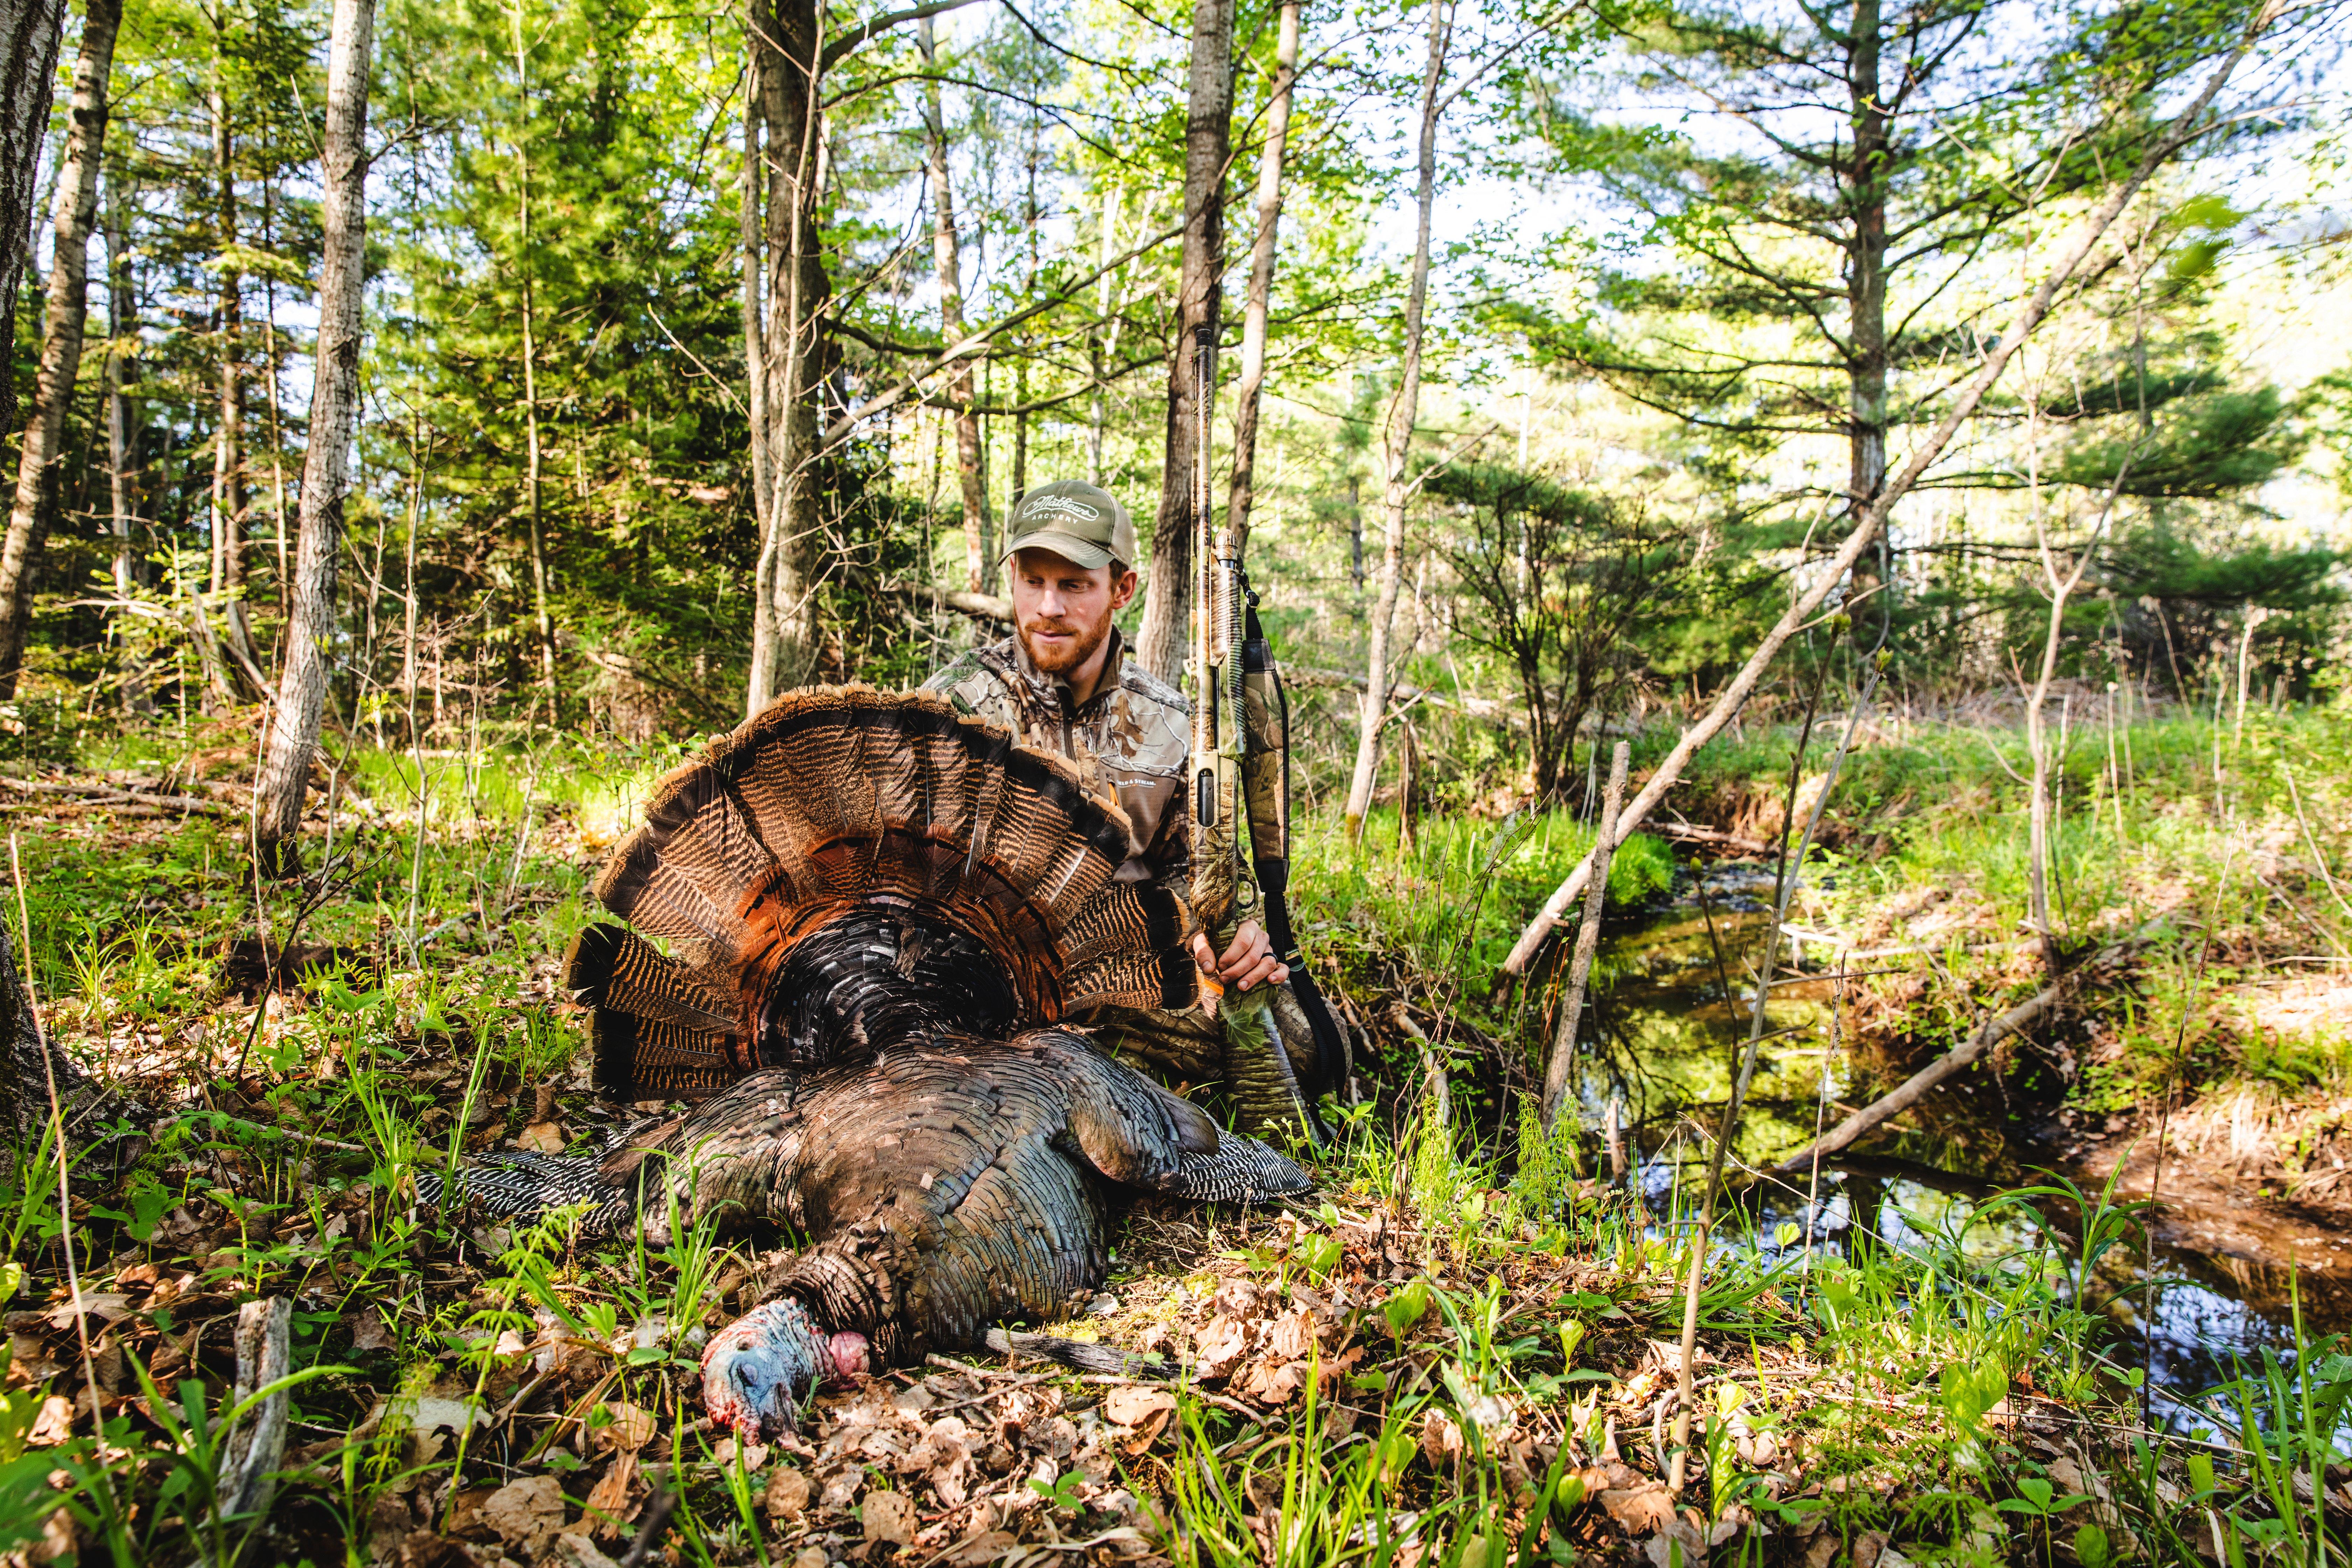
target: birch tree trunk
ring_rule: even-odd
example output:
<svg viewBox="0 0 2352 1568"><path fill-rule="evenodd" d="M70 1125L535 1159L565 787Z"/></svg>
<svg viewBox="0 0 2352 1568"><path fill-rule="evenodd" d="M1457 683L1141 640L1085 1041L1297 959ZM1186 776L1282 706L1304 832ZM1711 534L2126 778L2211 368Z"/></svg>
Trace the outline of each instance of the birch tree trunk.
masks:
<svg viewBox="0 0 2352 1568"><path fill-rule="evenodd" d="M15 342L16 311L37 197L40 154L49 114L66 0L0 0L0 342ZM0 361L0 429L15 426L17 408L11 366Z"/></svg>
<svg viewBox="0 0 2352 1568"><path fill-rule="evenodd" d="M741 253L741 326L744 342L757 549L752 597L752 638L746 691L746 718L755 715L769 700L768 682L775 632L772 584L775 504L767 443L761 437L768 426L769 382L765 339L764 261L765 202L761 144L761 118L759 51L747 51L747 84L742 132L742 183L739 237Z"/></svg>
<svg viewBox="0 0 2352 1568"><path fill-rule="evenodd" d="M255 805L256 849L266 874L287 875L297 868L295 846L328 683L328 647L334 631L333 591L357 410L365 240L366 120L374 0L336 0L332 16L321 174L323 244L318 332L308 442L303 468L285 664Z"/></svg>
<svg viewBox="0 0 2352 1568"><path fill-rule="evenodd" d="M17 478L4 544L0 542L0 700L15 696L31 608L32 587L55 505L64 425L81 357L87 310L88 244L97 213L97 187L108 109L108 86L121 10L120 0L89 0L75 74L69 137L57 185L53 212L54 254L47 286L43 345L32 410L22 439Z"/></svg>
<svg viewBox="0 0 2352 1568"><path fill-rule="evenodd" d="M966 590L993 593L995 577L979 423L974 405L973 361L964 357L950 368L948 390L956 437L957 464L966 552ZM927 177L932 197L934 265L939 287L942 344L961 342L967 330L962 306L960 245L943 121L941 88L935 76L924 83L923 114L926 133ZM933 24L928 16L918 22L918 48L926 72L936 68Z"/></svg>
<svg viewBox="0 0 2352 1568"><path fill-rule="evenodd" d="M1150 545L1146 599L1136 651L1143 667L1164 680L1178 681L1187 643L1193 571L1191 521L1193 481L1193 424L1191 359L1196 327L1217 321L1223 247L1223 181L1231 146L1233 0L1194 0L1188 89L1184 207L1177 320L1171 333L1162 484Z"/></svg>
<svg viewBox="0 0 2352 1568"><path fill-rule="evenodd" d="M113 542L112 575L118 597L127 600L141 579L133 542L138 510L137 415L127 388L132 377L131 349L137 334L136 278L130 251L125 182L119 174L109 181L108 219L110 345L106 367L110 524ZM153 712L144 649L121 637L122 623L118 622L118 641L123 644L122 700L125 713L143 717Z"/></svg>
<svg viewBox="0 0 2352 1568"><path fill-rule="evenodd" d="M559 723L555 641L549 600L543 509L543 448L537 394L537 324L532 248L532 174L527 129L530 105L529 50L525 37L523 0L514 0L509 9L520 114L525 123L515 128L513 148L518 169L518 247L516 261L520 285L522 360L526 448L525 500L533 597L534 626L539 647L541 680L549 704L551 724Z"/></svg>
<svg viewBox="0 0 2352 1568"><path fill-rule="evenodd" d="M1450 14L1445 0L1431 0L1427 61L1422 95L1417 193L1417 237L1406 302L1400 384L1391 405L1384 442L1383 545L1367 657L1367 684L1360 709L1359 742L1344 819L1350 839L1360 837L1377 772L1379 738L1389 695L1391 632L1401 581L1406 513L1411 493L1406 468L1421 382L1426 296L1431 258L1436 142L1443 105L1439 93L1450 37Z"/></svg>
<svg viewBox="0 0 2352 1568"><path fill-rule="evenodd" d="M127 599L138 582L133 542L136 510L136 417L127 388L131 376L131 356L137 329L136 280L129 247L126 184L119 174L109 180L107 225L110 346L106 367L110 531L113 542L112 576L118 596ZM128 710L142 713L149 710L142 670L135 659L126 664L124 698Z"/></svg>
<svg viewBox="0 0 2352 1568"><path fill-rule="evenodd" d="M1254 464L1266 352L1271 282L1275 268L1287 131L1299 49L1300 0L1288 0L1281 6L1276 77L1260 163L1256 197L1256 227L1245 303L1240 374L1235 402L1234 463L1229 493L1229 514L1236 547L1245 550L1254 500Z"/></svg>

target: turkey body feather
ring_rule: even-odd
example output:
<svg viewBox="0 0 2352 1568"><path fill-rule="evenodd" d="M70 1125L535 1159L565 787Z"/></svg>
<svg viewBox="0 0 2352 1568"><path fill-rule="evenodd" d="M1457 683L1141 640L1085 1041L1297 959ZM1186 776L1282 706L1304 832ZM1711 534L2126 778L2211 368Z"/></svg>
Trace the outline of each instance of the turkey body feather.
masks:
<svg viewBox="0 0 2352 1568"><path fill-rule="evenodd" d="M1061 1318L1104 1282L1112 1205L1121 1189L1215 1201L1269 1202L1309 1189L1306 1173L1264 1143L1230 1132L1060 1022L1093 1004L1161 1006L1191 1000L1190 912L1167 890L1113 879L1129 838L1118 806L1086 793L1075 769L919 692L896 698L853 687L793 693L657 784L643 827L620 845L595 885L598 898L630 926L590 926L566 954L566 985L592 1012L596 1081L611 1094L700 1099L699 1107L595 1157L512 1157L461 1173L465 1192L492 1211L519 1215L579 1205L586 1229L684 1222L776 1227L806 1239L769 1302L715 1336L705 1356L705 1395L714 1419L750 1436L792 1424L794 1402L827 1378L938 1350L976 1347L999 1322Z"/></svg>

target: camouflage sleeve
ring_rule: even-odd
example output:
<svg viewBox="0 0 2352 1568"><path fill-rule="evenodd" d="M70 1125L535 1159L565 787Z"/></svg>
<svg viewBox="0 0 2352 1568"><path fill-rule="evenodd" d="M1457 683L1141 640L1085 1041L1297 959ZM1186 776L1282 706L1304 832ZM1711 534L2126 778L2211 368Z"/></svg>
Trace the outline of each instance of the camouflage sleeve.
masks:
<svg viewBox="0 0 2352 1568"><path fill-rule="evenodd" d="M944 695L960 713L969 717L981 716L971 693L975 678L993 685L993 679L973 653L968 651L931 675L923 684L921 689Z"/></svg>

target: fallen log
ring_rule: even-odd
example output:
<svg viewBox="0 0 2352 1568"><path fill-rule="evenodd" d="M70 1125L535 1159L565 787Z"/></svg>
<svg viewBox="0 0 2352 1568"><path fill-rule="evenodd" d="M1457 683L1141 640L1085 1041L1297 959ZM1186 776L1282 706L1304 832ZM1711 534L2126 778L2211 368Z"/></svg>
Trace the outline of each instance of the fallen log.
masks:
<svg viewBox="0 0 2352 1568"><path fill-rule="evenodd" d="M2053 1010L2084 977L2105 968L2137 946L2148 928L2144 927L2076 968L2069 971L2031 998L1983 1023L1967 1040L1927 1065L1890 1092L1851 1114L1820 1138L1780 1161L1771 1170L1780 1175L1810 1166L1813 1160L1845 1149L1873 1129L1919 1101L1937 1086L1983 1057L2006 1036L2021 1033Z"/></svg>
<svg viewBox="0 0 2352 1568"><path fill-rule="evenodd" d="M236 1360L236 1377L229 1403L231 1408L263 1395L247 1417L231 1427L221 1451L220 1469L215 1482L221 1515L227 1517L267 1512L284 1458L289 1412L289 1395L284 1382L290 1369L291 1299L279 1297L247 1302L240 1308L234 1341Z"/></svg>
<svg viewBox="0 0 2352 1568"><path fill-rule="evenodd" d="M1937 1086L1982 1057L2005 1036L2021 1032L2053 1008L2070 987L2071 976L2062 978L2029 1000L1986 1022L1969 1039L1919 1070L1893 1091L1848 1116L1822 1137L1781 1161L1773 1170L1780 1173L1809 1167L1816 1155L1827 1155L1843 1150L1869 1131L1916 1103Z"/></svg>
<svg viewBox="0 0 2352 1568"><path fill-rule="evenodd" d="M236 818L245 815L243 808L224 802L178 795L125 790L92 782L29 780L0 776L0 786L21 793L84 799L99 804L129 805L169 807L185 811L198 811Z"/></svg>
<svg viewBox="0 0 2352 1568"><path fill-rule="evenodd" d="M1775 853L1774 847L1762 841L1697 825L1681 822L1666 823L1653 822L1645 825L1643 831L1671 840L1727 848L1744 855L1764 856Z"/></svg>

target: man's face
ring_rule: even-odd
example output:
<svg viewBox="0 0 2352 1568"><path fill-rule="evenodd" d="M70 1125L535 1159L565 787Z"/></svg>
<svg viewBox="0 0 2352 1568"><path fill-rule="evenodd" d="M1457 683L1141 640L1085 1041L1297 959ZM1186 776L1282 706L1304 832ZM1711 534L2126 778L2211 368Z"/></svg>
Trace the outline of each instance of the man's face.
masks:
<svg viewBox="0 0 2352 1568"><path fill-rule="evenodd" d="M1067 676L1090 659L1110 633L1114 614L1132 600L1138 575L1113 563L1087 569L1047 550L1024 550L1013 559L1012 600L1018 633L1033 664L1045 675Z"/></svg>

